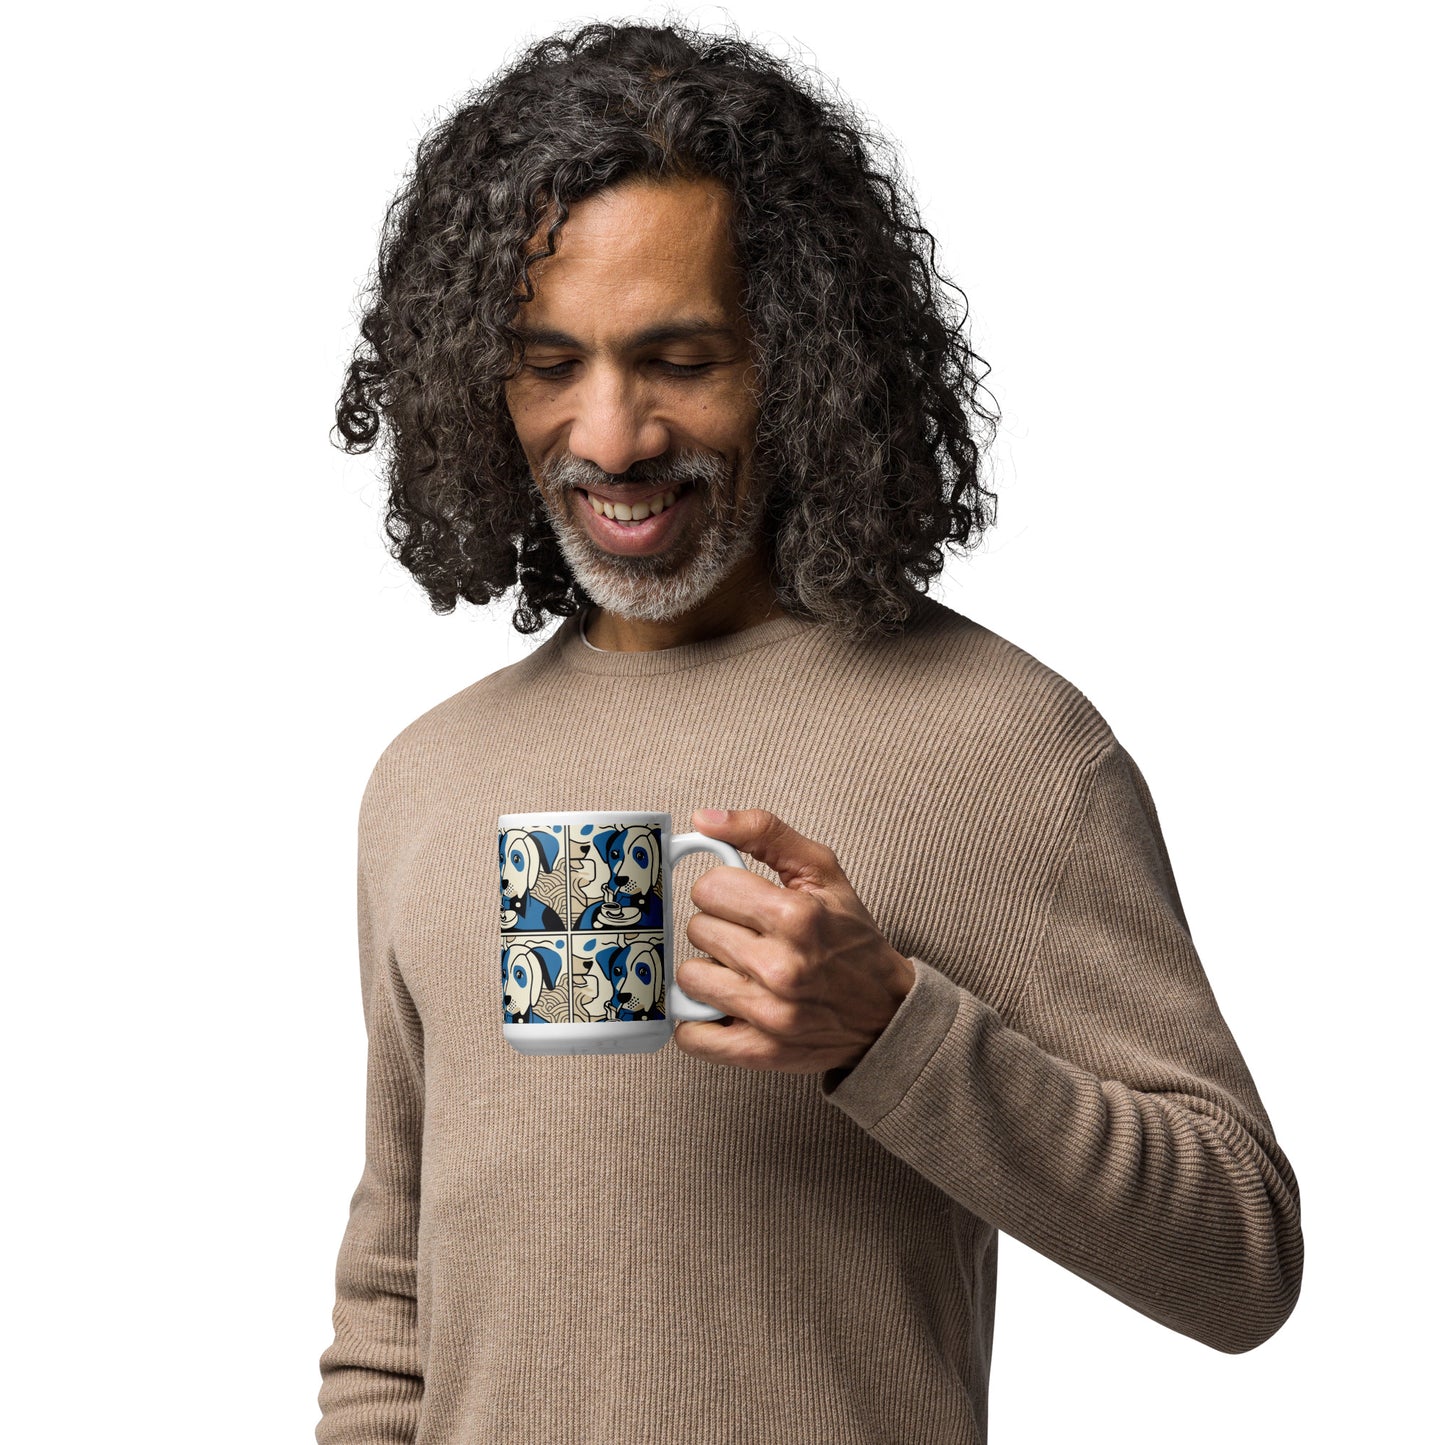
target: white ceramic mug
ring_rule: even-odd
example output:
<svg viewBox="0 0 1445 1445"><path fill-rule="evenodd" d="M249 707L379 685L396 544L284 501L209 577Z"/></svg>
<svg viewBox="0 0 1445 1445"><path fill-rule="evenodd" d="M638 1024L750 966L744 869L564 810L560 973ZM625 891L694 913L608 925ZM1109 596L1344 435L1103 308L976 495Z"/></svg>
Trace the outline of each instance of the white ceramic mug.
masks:
<svg viewBox="0 0 1445 1445"><path fill-rule="evenodd" d="M673 936L670 884L673 865L686 854L708 850L729 866L746 868L737 849L698 832L673 836L669 813L634 811L514 813L499 817L503 1034L512 1047L525 1054L654 1053L668 1042L676 1020L716 1020L724 1014L687 997L672 980Z"/></svg>

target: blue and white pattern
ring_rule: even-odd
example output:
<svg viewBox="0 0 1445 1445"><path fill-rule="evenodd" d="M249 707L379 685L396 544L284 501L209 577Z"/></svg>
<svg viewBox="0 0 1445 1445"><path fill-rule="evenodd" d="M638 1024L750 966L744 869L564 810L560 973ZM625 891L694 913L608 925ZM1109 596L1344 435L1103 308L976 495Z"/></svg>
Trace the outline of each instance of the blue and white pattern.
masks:
<svg viewBox="0 0 1445 1445"><path fill-rule="evenodd" d="M661 830L656 825L595 823L502 829L499 834L504 1022L511 1023L599 1022L665 1019L665 882Z"/></svg>

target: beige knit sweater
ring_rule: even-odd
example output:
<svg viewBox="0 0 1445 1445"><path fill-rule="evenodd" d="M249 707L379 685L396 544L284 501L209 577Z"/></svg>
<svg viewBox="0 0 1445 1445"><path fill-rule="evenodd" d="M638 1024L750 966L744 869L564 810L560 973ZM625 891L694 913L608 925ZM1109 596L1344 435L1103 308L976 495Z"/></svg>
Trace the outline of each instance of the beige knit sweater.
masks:
<svg viewBox="0 0 1445 1445"><path fill-rule="evenodd" d="M984 1441L1000 1229L1167 1327L1229 1353L1260 1345L1288 1318L1300 1288L1303 1252L1297 1183L1196 956L1144 779L1097 712L1073 686L1000 637L929 599L903 637L856 644L811 621L788 615L725 637L654 652L596 651L568 619L523 661L487 676L417 719L386 748L364 792L359 835L360 972L368 1042L365 1164L338 1257L334 1341L321 1357L319 1445L662 1445L926 1445ZM853 1070L801 1076L716 1066L683 1054L528 1057L502 1040L496 818L514 810L668 810L679 833L702 806L763 807L830 847L885 936L916 965L916 981L891 1023ZM676 957L689 955L690 887L714 859L693 854L673 874Z"/></svg>

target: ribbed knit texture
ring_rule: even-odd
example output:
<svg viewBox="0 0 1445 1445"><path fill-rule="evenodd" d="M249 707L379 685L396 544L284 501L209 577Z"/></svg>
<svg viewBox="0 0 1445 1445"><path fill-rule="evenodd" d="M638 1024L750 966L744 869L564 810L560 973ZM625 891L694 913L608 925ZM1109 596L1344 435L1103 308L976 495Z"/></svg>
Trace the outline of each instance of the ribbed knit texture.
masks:
<svg viewBox="0 0 1445 1445"><path fill-rule="evenodd" d="M1166 1326L1230 1353L1257 1346L1287 1319L1300 1289L1303 1252L1296 1181L1194 951L1145 781L1093 706L1070 683L989 631L930 599L904 636L856 644L809 620L787 615L725 637L649 653L596 651L567 619L525 660L487 676L417 719L383 753L363 794L359 843L359 946L368 1053L365 1165L338 1258L334 1342L321 1357L319 1445L862 1445L984 1442L1000 1229ZM623 809L669 811L677 833L701 806L765 808L830 847L886 938L915 963L916 981L891 1023L853 1070L801 1075L718 1067L668 1047L649 1055L523 1057L502 1039L496 818L515 811ZM693 854L673 874L676 959L689 956L690 886L716 860Z"/></svg>

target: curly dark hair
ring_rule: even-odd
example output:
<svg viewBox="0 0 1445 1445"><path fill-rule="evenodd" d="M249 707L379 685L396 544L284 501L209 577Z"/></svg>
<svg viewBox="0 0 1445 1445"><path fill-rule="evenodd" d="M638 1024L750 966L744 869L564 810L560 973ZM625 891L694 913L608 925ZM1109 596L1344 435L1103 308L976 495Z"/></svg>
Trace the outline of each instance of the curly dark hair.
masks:
<svg viewBox="0 0 1445 1445"><path fill-rule="evenodd" d="M742 303L756 353L759 417L753 464L771 481L765 526L773 586L783 609L823 621L854 637L901 629L944 564L943 544L968 549L994 519L995 495L979 482L979 441L991 442L1000 415L977 400L988 370L966 342L967 297L936 268L934 244L887 144L812 74L739 38L666 25L588 23L535 43L429 132L388 212L335 422L349 454L371 450L385 420L389 550L427 592L434 612L452 612L458 599L485 605L520 583L513 627L527 635L591 602L566 563L507 410L503 386L519 367L523 348L510 323L533 291L528 268L553 250L571 204L626 179L717 178L732 195L731 237L744 279ZM526 244L551 217L544 248L526 255Z"/></svg>

